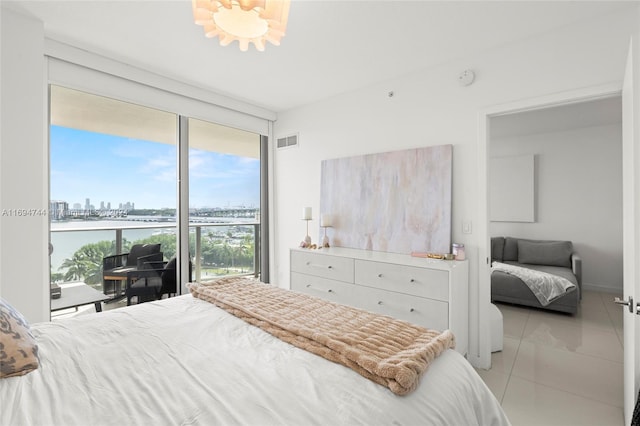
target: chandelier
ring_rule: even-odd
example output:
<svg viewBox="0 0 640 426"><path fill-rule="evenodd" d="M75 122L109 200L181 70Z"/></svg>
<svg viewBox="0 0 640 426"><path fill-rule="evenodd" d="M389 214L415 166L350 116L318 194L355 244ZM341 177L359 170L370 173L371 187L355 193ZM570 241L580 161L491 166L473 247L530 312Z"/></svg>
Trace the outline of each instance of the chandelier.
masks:
<svg viewBox="0 0 640 426"><path fill-rule="evenodd" d="M195 24L203 26L206 37L212 38L218 36L222 46L226 46L237 39L241 51L247 51L249 43L253 43L258 51L264 51L266 40L275 45L280 45L280 40L285 34L290 3L290 0L192 0Z"/></svg>

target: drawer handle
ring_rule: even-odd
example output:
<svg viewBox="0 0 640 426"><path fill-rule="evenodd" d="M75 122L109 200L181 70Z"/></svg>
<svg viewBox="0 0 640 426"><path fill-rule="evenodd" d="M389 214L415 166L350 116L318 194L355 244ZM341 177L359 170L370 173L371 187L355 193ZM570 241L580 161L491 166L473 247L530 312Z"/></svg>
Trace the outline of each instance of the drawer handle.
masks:
<svg viewBox="0 0 640 426"><path fill-rule="evenodd" d="M417 281L413 278L412 277L409 281L411 282L409 283L413 283Z"/></svg>
<svg viewBox="0 0 640 426"><path fill-rule="evenodd" d="M381 274L380 272L378 275L378 278L382 278L383 276L382 272Z"/></svg>
<svg viewBox="0 0 640 426"><path fill-rule="evenodd" d="M414 308L410 308L409 311L410 312L415 312L415 309ZM383 305L383 302L382 301L378 301L377 304L379 305Z"/></svg>
<svg viewBox="0 0 640 426"><path fill-rule="evenodd" d="M306 264L308 266L314 267L318 267L320 268L325 267L325 265L317 265L313 264L309 261L307 261ZM329 269L333 269L333 266L331 265L327 265L326 267Z"/></svg>
<svg viewBox="0 0 640 426"><path fill-rule="evenodd" d="M311 284L307 284L306 287L311 289L315 290L317 289L313 288ZM328 289L327 292L332 293L333 293L333 290L332 289Z"/></svg>

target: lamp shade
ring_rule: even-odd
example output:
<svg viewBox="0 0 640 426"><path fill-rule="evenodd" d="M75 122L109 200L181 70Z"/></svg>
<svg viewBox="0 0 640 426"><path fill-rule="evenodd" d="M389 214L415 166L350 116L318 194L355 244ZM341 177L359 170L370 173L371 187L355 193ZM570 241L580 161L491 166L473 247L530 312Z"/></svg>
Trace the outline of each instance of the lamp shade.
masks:
<svg viewBox="0 0 640 426"><path fill-rule="evenodd" d="M323 227L332 227L333 225L333 216L330 214L323 214L321 215L320 226Z"/></svg>
<svg viewBox="0 0 640 426"><path fill-rule="evenodd" d="M247 51L249 43L253 43L258 51L264 51L266 40L275 45L280 45L280 40L285 34L290 4L290 0L192 0L194 18L195 24L203 26L206 37L219 37L221 45L225 46L237 39L241 51Z"/></svg>
<svg viewBox="0 0 640 426"><path fill-rule="evenodd" d="M312 220L312 208L310 207L304 207L302 213L302 219L305 220Z"/></svg>

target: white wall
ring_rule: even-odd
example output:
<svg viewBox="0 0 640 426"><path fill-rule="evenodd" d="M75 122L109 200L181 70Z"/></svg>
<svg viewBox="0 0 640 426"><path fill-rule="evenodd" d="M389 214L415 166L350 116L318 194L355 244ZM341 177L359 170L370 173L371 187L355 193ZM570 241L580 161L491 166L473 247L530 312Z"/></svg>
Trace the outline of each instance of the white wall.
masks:
<svg viewBox="0 0 640 426"><path fill-rule="evenodd" d="M562 132L539 134L491 140L490 153L491 157L505 157L527 154L535 154L536 202L536 221L532 223L492 222L490 228L491 236L511 236L536 239L571 240L583 261L583 287L622 294L622 131L621 124L577 129Z"/></svg>
<svg viewBox="0 0 640 426"><path fill-rule="evenodd" d="M46 141L46 89L44 53L44 29L42 24L1 8L1 65L0 168L0 296L16 307L31 322L49 320L48 282L49 278L48 239L48 216L34 215L30 209L48 211L48 151ZM29 208L28 214L22 211Z"/></svg>
<svg viewBox="0 0 640 426"><path fill-rule="evenodd" d="M478 210L478 114L485 108L509 102L614 82L620 87L629 36L637 24L634 14L618 13L518 42L511 42L500 48L380 84L280 114L274 127L275 137L299 132L300 140L299 148L275 151L275 210L276 226L272 234L275 240L275 282L284 287L289 286L289 249L297 244L304 235L304 224L299 218L300 207L311 206L318 212L320 193L320 162L324 159L432 145L453 144L453 242L465 243L470 261L470 323L479 324L479 306L489 301L478 301L478 248L485 243L472 234L461 234L462 221L470 221L477 226ZM460 87L457 82L458 73L467 68L475 69L477 81L469 87ZM470 331L470 358L479 356L478 334ZM391 89L396 94L392 97L386 96ZM310 225L317 227L319 222L315 219Z"/></svg>

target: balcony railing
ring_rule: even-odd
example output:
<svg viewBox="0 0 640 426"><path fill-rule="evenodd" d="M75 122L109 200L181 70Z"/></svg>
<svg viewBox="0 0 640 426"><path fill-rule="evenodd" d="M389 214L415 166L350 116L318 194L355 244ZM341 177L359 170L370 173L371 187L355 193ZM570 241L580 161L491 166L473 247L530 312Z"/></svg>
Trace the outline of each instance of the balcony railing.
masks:
<svg viewBox="0 0 640 426"><path fill-rule="evenodd" d="M193 263L194 280L198 282L224 275L251 275L258 277L260 273L260 222L227 222L223 223L215 222L192 222L189 226L189 240L194 252L190 252ZM112 242L114 249L113 255L123 253L124 241L135 243L135 238L127 238L127 233L149 230L150 234L142 238L147 239L162 233L176 235L176 222L142 222L138 224L106 225L98 221L95 226L69 226L62 228L51 227L52 234L51 238L55 253L57 245L65 246L65 254L71 255L84 245L106 240ZM224 241L227 249L226 259L222 258L215 259L215 253L205 253L204 250L213 246L213 241ZM248 247L242 243L250 242L249 246L253 245L251 265L245 264ZM76 242L65 241L62 235L74 233ZM102 291L102 283L93 285ZM89 236L95 233L95 238ZM203 245L203 239L208 240Z"/></svg>

